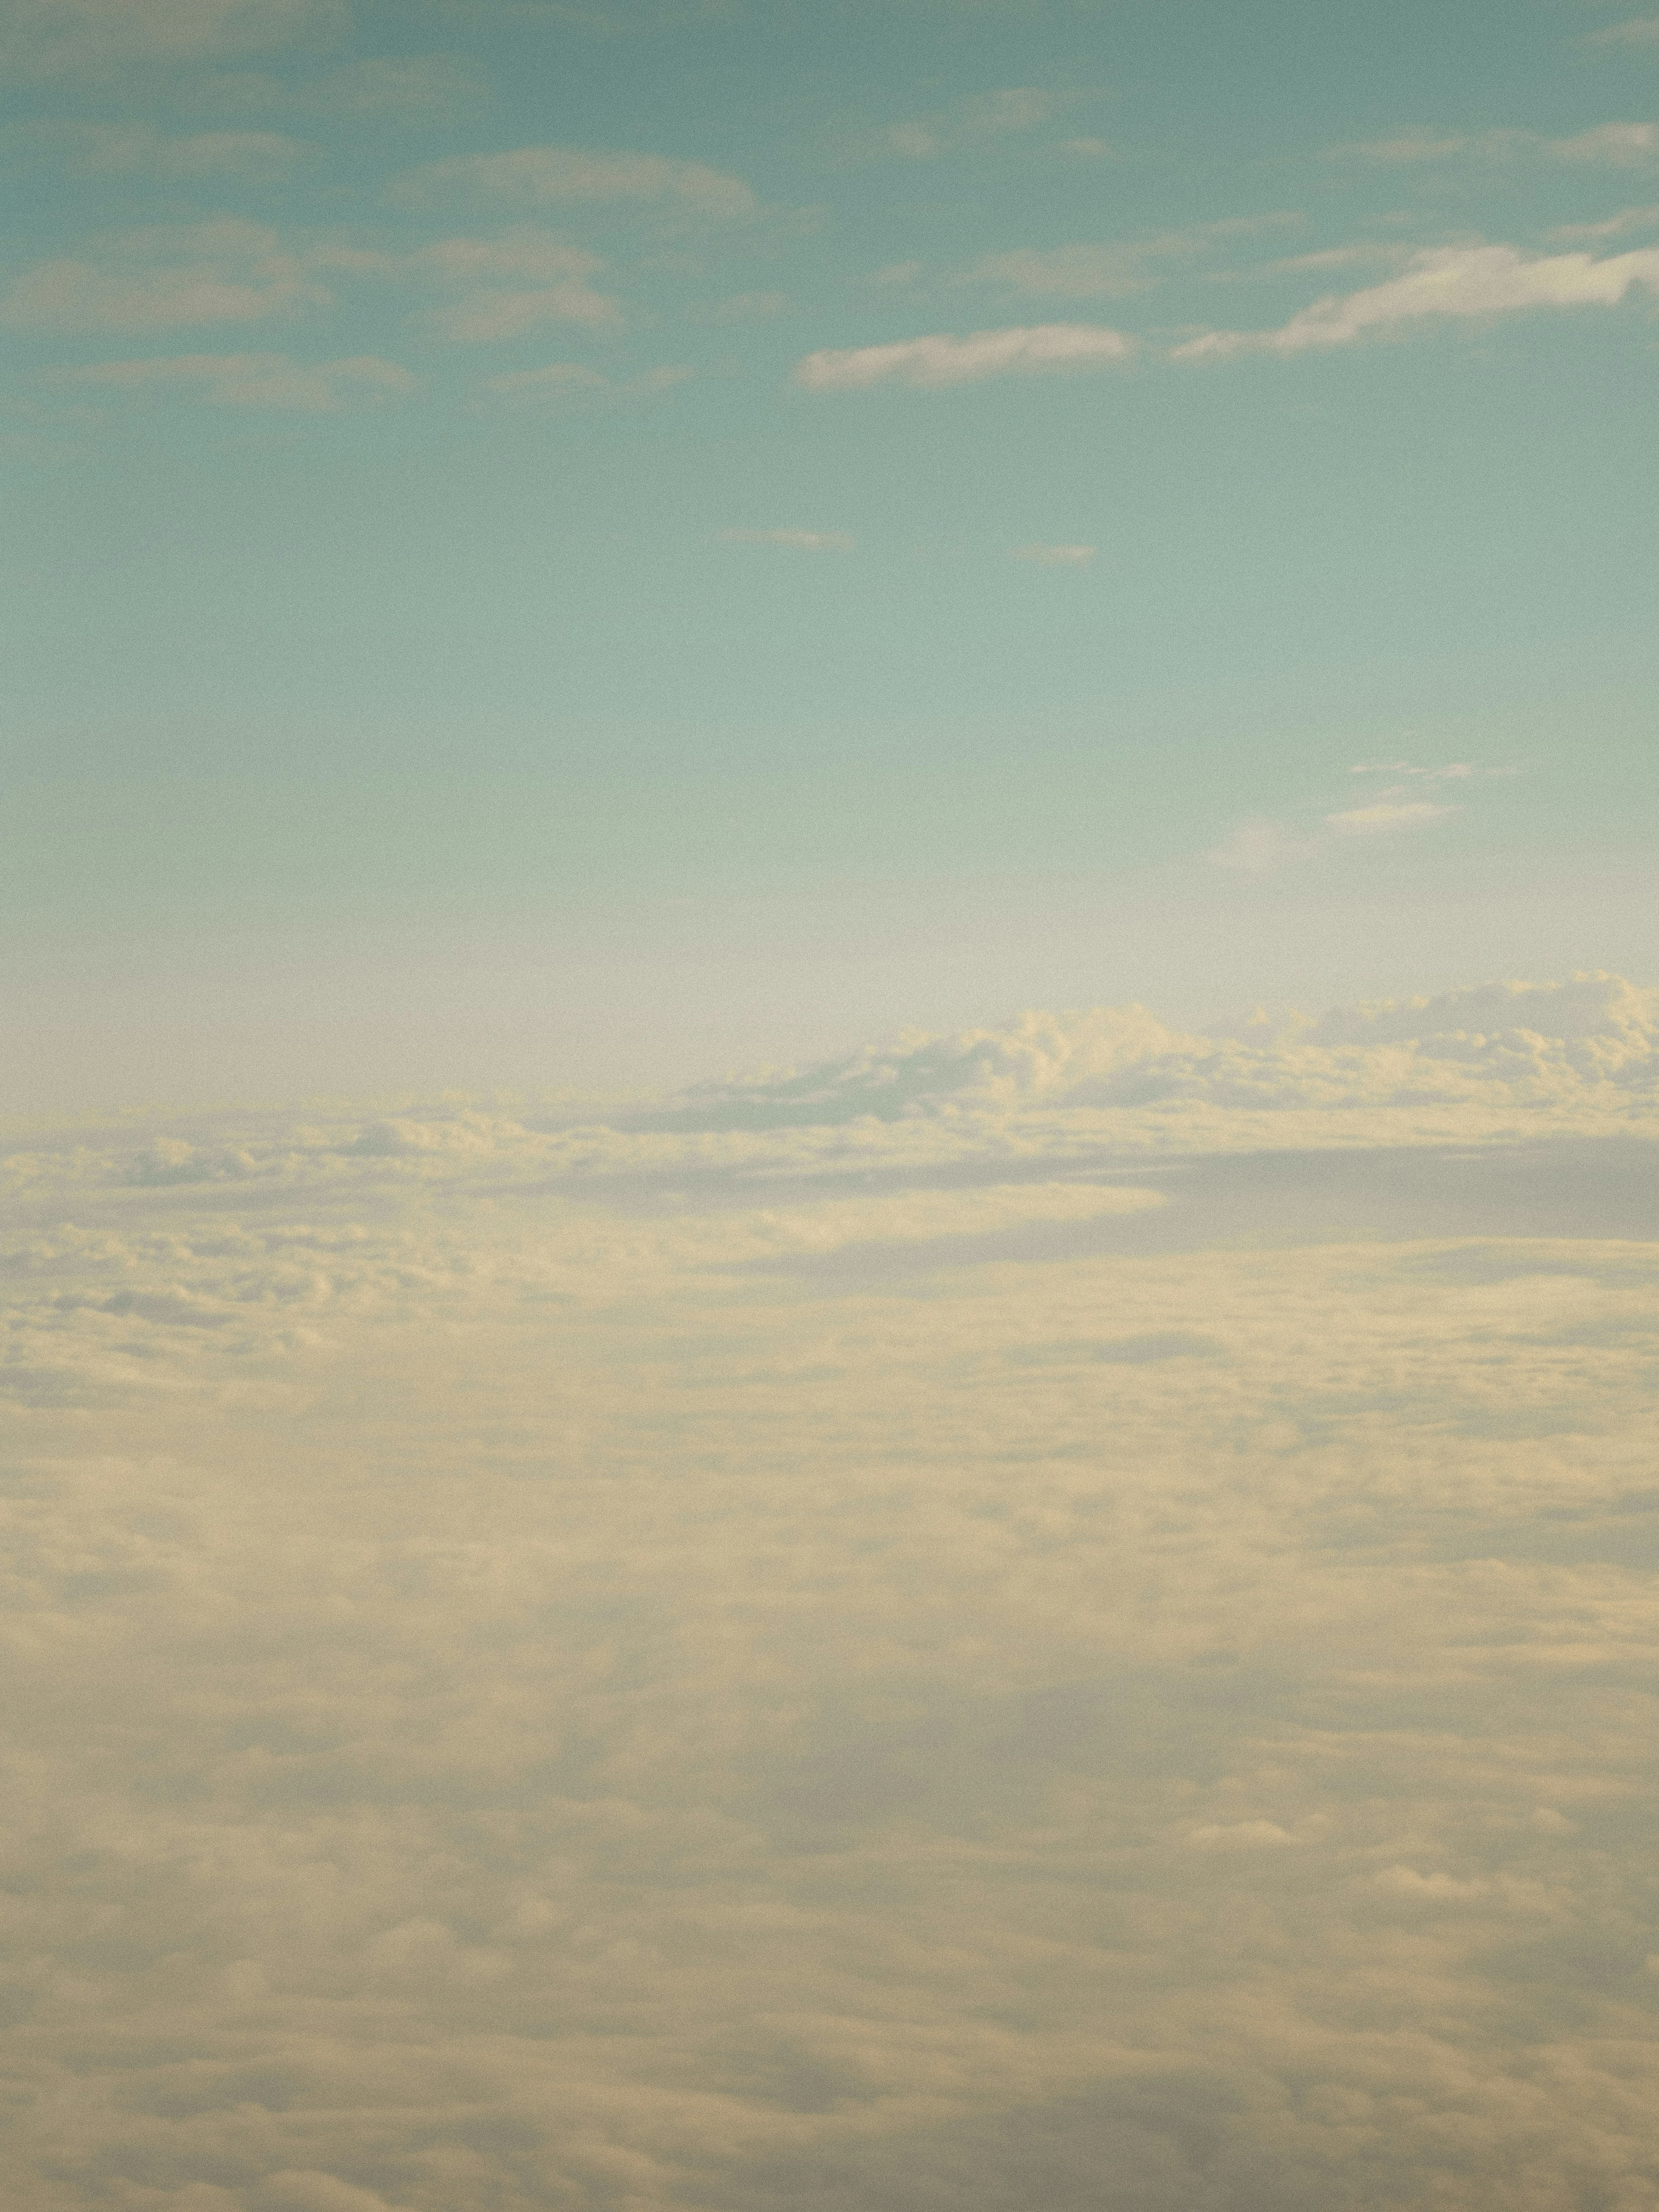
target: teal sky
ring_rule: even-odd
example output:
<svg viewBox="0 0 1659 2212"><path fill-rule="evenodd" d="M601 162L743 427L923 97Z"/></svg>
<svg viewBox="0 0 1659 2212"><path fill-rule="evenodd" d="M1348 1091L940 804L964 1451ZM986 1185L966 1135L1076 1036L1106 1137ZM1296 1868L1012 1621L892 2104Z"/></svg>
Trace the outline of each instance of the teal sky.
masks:
<svg viewBox="0 0 1659 2212"><path fill-rule="evenodd" d="M0 19L9 235L3 283L8 1025L25 1046L18 1107L386 1086L654 1083L1033 1005L1145 999L1176 1018L1599 965L1651 975L1659 329L1659 22L1577 5L1115 5L345 6L343 0L13 0Z"/></svg>

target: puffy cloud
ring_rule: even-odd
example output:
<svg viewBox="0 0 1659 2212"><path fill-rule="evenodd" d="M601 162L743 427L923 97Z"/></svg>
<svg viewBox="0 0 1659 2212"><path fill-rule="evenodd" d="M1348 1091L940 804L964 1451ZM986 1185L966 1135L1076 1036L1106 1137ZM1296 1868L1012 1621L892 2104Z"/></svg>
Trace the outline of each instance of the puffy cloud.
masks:
<svg viewBox="0 0 1659 2212"><path fill-rule="evenodd" d="M1457 810L1448 805L1419 800L1379 800L1361 806L1338 811L1325 816L1325 827L1339 837L1367 836L1423 827L1444 820Z"/></svg>
<svg viewBox="0 0 1659 2212"><path fill-rule="evenodd" d="M535 1105L75 1122L0 1160L0 1573L7 1668L0 2055L16 2085L7 2172L20 2203L164 2212L471 2212L484 2206L901 2207L945 2196L966 2212L1092 2201L1103 2172L1135 2208L1642 2205L1656 2189L1650 1685L1659 994L1599 975L1376 1003L1236 1039L1184 1036L1138 1008L1025 1018L587 1120Z"/></svg>
<svg viewBox="0 0 1659 2212"><path fill-rule="evenodd" d="M355 405L378 404L416 391L416 377L400 365L374 356L356 356L310 364L280 353L241 353L226 355L197 355L112 362L55 372L55 380L66 387L111 392L170 394L193 398L210 405L332 414Z"/></svg>
<svg viewBox="0 0 1659 2212"><path fill-rule="evenodd" d="M705 217L732 220L754 212L754 195L740 179L704 165L650 154L595 151L541 145L495 154L455 156L410 173L392 187L394 198L419 205L462 198L518 207L565 205L636 204L672 208Z"/></svg>
<svg viewBox="0 0 1659 2212"><path fill-rule="evenodd" d="M720 532L720 542L767 545L793 551L852 551L856 542L849 533L836 531L826 532L788 527L767 529L729 528Z"/></svg>
<svg viewBox="0 0 1659 2212"><path fill-rule="evenodd" d="M1370 288L1317 301L1279 329L1262 331L1210 331L1175 348L1172 359L1197 362L1261 351L1284 358L1352 343L1429 319L1482 318L1540 308L1619 305L1635 287L1659 293L1659 250L1642 249L1598 260L1584 252L1528 258L1511 246L1439 248L1417 255L1405 272Z"/></svg>
<svg viewBox="0 0 1659 2212"><path fill-rule="evenodd" d="M798 362L794 378L806 389L817 392L857 390L887 382L899 382L915 388L933 389L1003 375L1068 373L1121 364L1133 356L1134 342L1115 330L1091 325L1054 325L982 331L961 337L942 333L860 349L820 350Z"/></svg>

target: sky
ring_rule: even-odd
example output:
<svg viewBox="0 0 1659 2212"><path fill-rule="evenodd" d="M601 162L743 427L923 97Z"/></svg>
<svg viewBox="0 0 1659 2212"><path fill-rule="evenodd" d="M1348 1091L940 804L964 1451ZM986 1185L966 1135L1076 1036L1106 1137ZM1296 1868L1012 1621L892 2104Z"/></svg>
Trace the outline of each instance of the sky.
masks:
<svg viewBox="0 0 1659 2212"><path fill-rule="evenodd" d="M1659 42L1650 21L1602 7L958 4L550 7L529 0L9 0L0 22L8 232L0 295L0 465L5 474L6 1011L20 1110L489 1085L647 1085L852 1048L883 1030L1139 997L1188 1023L1510 975L1651 969L1655 321L1659 282Z"/></svg>
<svg viewBox="0 0 1659 2212"><path fill-rule="evenodd" d="M862 0L0 0L3 787L0 868L0 2175L15 2212L1642 2212L1659 2203L1659 1909L1653 1870L1659 1404L1659 926L1654 898L1659 21L1609 5Z"/></svg>

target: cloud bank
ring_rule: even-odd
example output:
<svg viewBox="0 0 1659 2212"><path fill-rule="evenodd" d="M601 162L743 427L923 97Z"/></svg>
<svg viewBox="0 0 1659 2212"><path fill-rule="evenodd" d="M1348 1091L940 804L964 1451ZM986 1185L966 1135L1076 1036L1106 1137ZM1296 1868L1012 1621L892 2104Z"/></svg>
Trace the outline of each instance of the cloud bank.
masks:
<svg viewBox="0 0 1659 2212"><path fill-rule="evenodd" d="M1027 1017L599 1115L521 1103L83 1123L15 1133L4 1156L0 1491L8 1674L0 1968L4 2169L27 2212L544 2212L550 2207L1002 2212L1113 2198L1128 2212L1647 2204L1659 2186L1651 1760L1659 994L1597 975L1360 1006L1231 1038L1183 1036L1139 1008Z"/></svg>

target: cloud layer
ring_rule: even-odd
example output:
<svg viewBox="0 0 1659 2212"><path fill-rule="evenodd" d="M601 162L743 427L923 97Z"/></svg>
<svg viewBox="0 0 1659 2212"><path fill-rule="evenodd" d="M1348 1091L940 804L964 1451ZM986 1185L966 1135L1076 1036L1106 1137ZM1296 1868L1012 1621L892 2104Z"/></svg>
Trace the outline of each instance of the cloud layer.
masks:
<svg viewBox="0 0 1659 2212"><path fill-rule="evenodd" d="M1139 1010L1036 1017L596 1119L478 1107L43 1129L5 1158L5 1875L6 2163L17 2203L56 2212L541 2212L550 2205L891 2210L945 2195L969 2212L1091 2202L1104 2172L1127 2209L1642 2206L1656 2186L1651 1757L1656 994L1599 976L1340 1010L1277 1040L1183 1039ZM1159 1113L1184 1098L1210 1111L1209 1139Z"/></svg>

